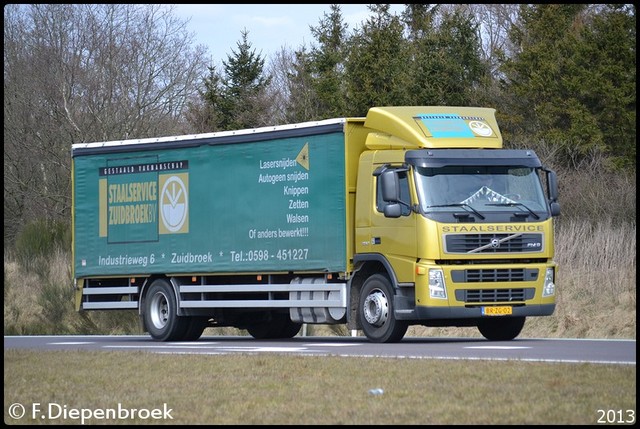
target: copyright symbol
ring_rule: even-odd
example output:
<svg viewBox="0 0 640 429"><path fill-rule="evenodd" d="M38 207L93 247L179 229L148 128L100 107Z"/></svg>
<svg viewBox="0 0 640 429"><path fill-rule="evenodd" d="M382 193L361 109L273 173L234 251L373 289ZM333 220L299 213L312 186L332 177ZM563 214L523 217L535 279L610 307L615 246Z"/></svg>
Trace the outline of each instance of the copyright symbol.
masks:
<svg viewBox="0 0 640 429"><path fill-rule="evenodd" d="M9 416L14 419L20 419L24 416L26 411L24 406L22 404L18 403L14 403L9 407L8 412Z"/></svg>

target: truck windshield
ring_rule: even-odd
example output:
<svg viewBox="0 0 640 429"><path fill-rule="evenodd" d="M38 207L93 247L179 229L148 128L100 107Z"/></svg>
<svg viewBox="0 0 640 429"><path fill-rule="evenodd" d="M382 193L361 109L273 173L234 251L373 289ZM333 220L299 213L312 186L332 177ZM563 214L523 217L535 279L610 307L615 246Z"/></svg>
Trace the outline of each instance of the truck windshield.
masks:
<svg viewBox="0 0 640 429"><path fill-rule="evenodd" d="M416 167L416 186L421 208L423 213L442 212L457 210L461 207L466 207L479 213L488 212L513 212L514 208L533 215L537 217L536 213L546 213L547 207L540 179L534 168L524 167L486 166L481 167L475 166L448 166L439 168L423 167Z"/></svg>

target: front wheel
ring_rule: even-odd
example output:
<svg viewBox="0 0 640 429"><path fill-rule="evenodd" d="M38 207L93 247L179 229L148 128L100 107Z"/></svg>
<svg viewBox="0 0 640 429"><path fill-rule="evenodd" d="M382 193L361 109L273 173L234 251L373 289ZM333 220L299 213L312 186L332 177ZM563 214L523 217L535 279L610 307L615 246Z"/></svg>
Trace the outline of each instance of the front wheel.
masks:
<svg viewBox="0 0 640 429"><path fill-rule="evenodd" d="M494 317L492 318L481 319L478 324L478 329L483 336L490 341L510 341L517 337L523 329L525 322L525 317Z"/></svg>
<svg viewBox="0 0 640 429"><path fill-rule="evenodd" d="M185 333L187 331L189 320L178 316L176 298L173 289L168 281L164 279L157 279L151 285L145 297L144 325L153 339L160 341L167 341L182 340Z"/></svg>
<svg viewBox="0 0 640 429"><path fill-rule="evenodd" d="M394 314L393 302L394 294L389 280L385 275L375 274L368 278L363 285L361 292L358 310L358 314L362 328L367 338L371 341L379 343L390 343L400 341L404 336L408 328L408 323L405 321L399 321L395 319Z"/></svg>

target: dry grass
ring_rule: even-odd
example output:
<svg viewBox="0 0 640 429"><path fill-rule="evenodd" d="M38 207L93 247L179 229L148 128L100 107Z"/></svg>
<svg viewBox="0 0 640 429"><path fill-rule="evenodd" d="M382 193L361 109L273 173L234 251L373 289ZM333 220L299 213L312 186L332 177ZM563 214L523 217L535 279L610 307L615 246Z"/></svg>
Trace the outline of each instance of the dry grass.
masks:
<svg viewBox="0 0 640 429"><path fill-rule="evenodd" d="M573 221L558 225L556 248L557 259L560 267L558 278L559 290L557 310L554 316L557 321L557 333L562 336L589 338L599 337L612 338L636 338L636 225L626 224L615 225L605 222L594 224Z"/></svg>
<svg viewBox="0 0 640 429"><path fill-rule="evenodd" d="M5 350L4 391L5 423L79 424L78 420L32 418L32 403L40 403L43 409L49 403L80 409L130 408L162 409L165 403L172 411L173 420L89 420L84 423L215 424L394 424L597 424L598 410L636 410L636 367L586 364L578 365L517 362L412 360L387 358L355 358L265 355L184 355L180 357L140 352L39 352ZM26 406L30 413L22 419L12 420L7 414L10 405L16 402ZM382 388L383 395L373 396L368 390Z"/></svg>

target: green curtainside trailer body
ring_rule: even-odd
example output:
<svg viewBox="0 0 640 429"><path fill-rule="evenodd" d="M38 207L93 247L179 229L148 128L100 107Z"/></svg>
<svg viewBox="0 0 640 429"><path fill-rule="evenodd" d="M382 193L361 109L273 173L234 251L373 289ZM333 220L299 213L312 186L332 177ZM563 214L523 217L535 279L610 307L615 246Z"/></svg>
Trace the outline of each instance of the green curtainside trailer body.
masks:
<svg viewBox="0 0 640 429"><path fill-rule="evenodd" d="M246 330L256 338L286 338L296 336L303 324L346 324L351 330L361 330L373 342L401 341L409 326L476 326L488 340L510 340L519 335L527 317L551 315L555 308L555 276L553 218L559 214L556 173L544 167L533 151L504 149L494 109L473 107L402 106L371 108L365 118L345 118L236 131L135 140L74 144L72 148L74 285L77 311L131 309L138 312L144 329L157 341L198 339L205 328L231 326Z"/></svg>
<svg viewBox="0 0 640 429"><path fill-rule="evenodd" d="M130 147L118 146L76 150L74 159L75 189L75 216L83 221L75 223L75 264L77 276L145 276L163 273L309 271L329 272L346 271L346 203L344 133L342 122L307 127L305 136L298 136L298 130L283 130L259 134L263 139L247 139L244 135L219 138L174 141L169 144L153 143Z"/></svg>

